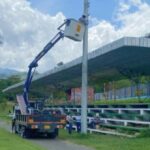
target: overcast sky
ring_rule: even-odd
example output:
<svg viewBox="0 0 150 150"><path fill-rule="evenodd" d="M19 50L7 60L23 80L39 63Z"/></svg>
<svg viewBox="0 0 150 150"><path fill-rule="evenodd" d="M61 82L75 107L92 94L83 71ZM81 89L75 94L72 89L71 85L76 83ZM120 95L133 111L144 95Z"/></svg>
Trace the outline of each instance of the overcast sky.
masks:
<svg viewBox="0 0 150 150"><path fill-rule="evenodd" d="M0 40L3 40L3 43L0 47L0 68L7 68L16 69L22 71L26 71L29 64L33 59L41 50L44 46L57 32L57 27L62 24L65 18L74 18L78 19L82 14L82 0L0 0ZM90 0L90 14L89 37L89 51L93 51L95 49L124 36L142 36L149 32L150 32L150 0ZM66 62L70 61L82 55L82 43L75 42L68 39L64 39L57 44L39 63L38 71L43 72L49 70L55 66L61 61Z"/></svg>

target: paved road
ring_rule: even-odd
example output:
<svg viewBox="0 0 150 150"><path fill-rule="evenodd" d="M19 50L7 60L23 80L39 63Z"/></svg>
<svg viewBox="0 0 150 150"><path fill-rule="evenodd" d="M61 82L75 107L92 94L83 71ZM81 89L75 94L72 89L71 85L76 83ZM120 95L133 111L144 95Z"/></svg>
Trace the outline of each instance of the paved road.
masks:
<svg viewBox="0 0 150 150"><path fill-rule="evenodd" d="M31 141L35 144L37 144L41 146L47 150L93 150L89 148L88 148L84 146L82 146L68 142L69 141L65 141L58 139L53 140L51 139L32 139L29 141ZM1 121L0 122L0 127L4 128L8 131L11 132L11 129L9 124L5 122Z"/></svg>
<svg viewBox="0 0 150 150"><path fill-rule="evenodd" d="M45 139L41 140L42 139L38 140L32 140L34 144L35 143L38 144L44 147L48 150L92 150L84 146L80 146L76 144L73 144L67 141L63 141L58 139L53 140Z"/></svg>

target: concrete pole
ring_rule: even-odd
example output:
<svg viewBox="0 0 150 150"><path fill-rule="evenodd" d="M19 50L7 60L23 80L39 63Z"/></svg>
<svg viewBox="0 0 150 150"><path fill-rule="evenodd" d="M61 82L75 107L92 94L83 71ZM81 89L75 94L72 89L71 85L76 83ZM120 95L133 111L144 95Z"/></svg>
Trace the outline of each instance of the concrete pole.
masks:
<svg viewBox="0 0 150 150"><path fill-rule="evenodd" d="M83 14L85 17L85 31L83 39L83 48L82 65L82 93L81 108L82 108L81 111L81 131L83 134L87 134L87 94L88 80L87 78L88 74L87 76L88 64L87 66L88 62L88 16L89 16L88 12L89 4L88 0L84 0L84 14Z"/></svg>

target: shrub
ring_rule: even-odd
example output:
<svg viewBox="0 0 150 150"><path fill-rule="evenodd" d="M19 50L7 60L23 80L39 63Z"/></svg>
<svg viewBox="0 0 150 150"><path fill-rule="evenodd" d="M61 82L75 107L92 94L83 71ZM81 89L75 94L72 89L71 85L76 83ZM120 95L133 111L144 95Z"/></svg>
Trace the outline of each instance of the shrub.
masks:
<svg viewBox="0 0 150 150"><path fill-rule="evenodd" d="M145 130L141 130L140 133L139 137L150 137L150 129L143 129Z"/></svg>

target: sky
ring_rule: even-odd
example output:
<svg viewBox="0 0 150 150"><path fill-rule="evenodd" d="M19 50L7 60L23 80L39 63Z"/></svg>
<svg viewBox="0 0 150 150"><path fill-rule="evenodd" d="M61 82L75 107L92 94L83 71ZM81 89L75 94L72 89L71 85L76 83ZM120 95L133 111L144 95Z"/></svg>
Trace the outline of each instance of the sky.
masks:
<svg viewBox="0 0 150 150"><path fill-rule="evenodd" d="M21 71L26 71L29 64L34 58L58 31L57 32L57 27L63 23L64 19L68 18L72 18L79 19L83 12L83 0L0 0L0 64L0 68L8 68L15 69ZM150 0L90 0L89 15L89 52L90 52L106 44L125 36L131 36L138 37L143 36L147 33L150 33ZM55 67L57 63L62 62L66 63L82 55L82 42L75 42L65 38L56 45L39 63L38 71L42 73L51 69Z"/></svg>
<svg viewBox="0 0 150 150"><path fill-rule="evenodd" d="M59 11L64 13L63 14L68 18L73 18L71 17L78 19L81 15L83 12L83 0L44 0L44 2L40 0L29 0L30 3L31 1L31 6L38 9L39 10L44 13L47 13L52 15L56 15ZM112 14L115 10L117 2L117 0L90 0L90 8L89 12L91 16L96 18L101 19L111 20L112 18ZM107 9L106 7L107 5Z"/></svg>

